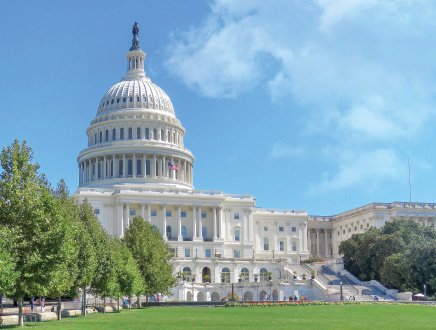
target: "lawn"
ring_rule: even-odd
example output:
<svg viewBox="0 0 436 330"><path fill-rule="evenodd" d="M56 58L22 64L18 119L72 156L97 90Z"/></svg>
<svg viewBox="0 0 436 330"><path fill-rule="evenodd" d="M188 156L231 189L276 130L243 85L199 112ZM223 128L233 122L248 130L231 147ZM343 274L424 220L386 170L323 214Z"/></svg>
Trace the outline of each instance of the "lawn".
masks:
<svg viewBox="0 0 436 330"><path fill-rule="evenodd" d="M125 310L120 313L92 314L86 317L65 318L60 322L56 321L25 324L27 329L31 328L36 330L53 329L90 329L94 330L103 329L158 329L173 330L188 329L192 330L201 329L272 329L308 329L312 330L321 329L347 330L356 329L435 329L436 313L436 307L415 305L381 305L306 306L292 307L258 307L240 308L192 307L151 308L136 310Z"/></svg>

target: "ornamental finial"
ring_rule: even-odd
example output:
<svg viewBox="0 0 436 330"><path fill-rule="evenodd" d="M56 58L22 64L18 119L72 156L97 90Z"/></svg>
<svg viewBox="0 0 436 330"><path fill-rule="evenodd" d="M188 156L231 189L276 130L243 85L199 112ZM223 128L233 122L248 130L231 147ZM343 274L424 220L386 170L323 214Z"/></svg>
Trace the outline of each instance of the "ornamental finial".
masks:
<svg viewBox="0 0 436 330"><path fill-rule="evenodd" d="M132 42L132 46L130 49L130 51L135 50L141 50L140 46L139 45L139 38L138 40L139 28L137 23L136 21L132 29L133 38Z"/></svg>

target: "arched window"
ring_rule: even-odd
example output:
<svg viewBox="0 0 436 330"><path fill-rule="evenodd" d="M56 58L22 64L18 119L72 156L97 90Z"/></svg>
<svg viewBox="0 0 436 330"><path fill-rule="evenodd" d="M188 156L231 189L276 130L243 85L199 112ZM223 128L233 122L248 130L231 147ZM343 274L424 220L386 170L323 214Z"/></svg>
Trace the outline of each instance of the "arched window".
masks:
<svg viewBox="0 0 436 330"><path fill-rule="evenodd" d="M105 133L105 140L106 142L109 141L109 130L106 130Z"/></svg>
<svg viewBox="0 0 436 330"><path fill-rule="evenodd" d="M161 140L164 141L165 141L165 134L163 129L161 129Z"/></svg>
<svg viewBox="0 0 436 330"><path fill-rule="evenodd" d="M181 234L183 239L185 240L187 236L186 235L186 226L182 226L182 229Z"/></svg>
<svg viewBox="0 0 436 330"><path fill-rule="evenodd" d="M129 127L128 130L128 139L133 139L133 131L131 127Z"/></svg>
<svg viewBox="0 0 436 330"><path fill-rule="evenodd" d="M171 226L167 226L166 229L166 234L168 239L172 238L171 237Z"/></svg>
<svg viewBox="0 0 436 330"><path fill-rule="evenodd" d="M230 272L229 268L225 267L227 268L223 268L221 274L221 278L224 279L225 284L226 283L230 283Z"/></svg>
<svg viewBox="0 0 436 330"><path fill-rule="evenodd" d="M264 237L264 249L265 251L269 250L269 239L266 237Z"/></svg>
<svg viewBox="0 0 436 330"><path fill-rule="evenodd" d="M119 172L118 174L121 178L123 175L123 160L119 160Z"/></svg>
<svg viewBox="0 0 436 330"><path fill-rule="evenodd" d="M143 138L141 136L141 128L139 127L137 127L137 134L136 138L139 139Z"/></svg>
<svg viewBox="0 0 436 330"><path fill-rule="evenodd" d="M124 128L121 128L120 131L120 139L124 139Z"/></svg>
<svg viewBox="0 0 436 330"><path fill-rule="evenodd" d="M116 130L115 127L112 131L112 140L116 140Z"/></svg>
<svg viewBox="0 0 436 330"><path fill-rule="evenodd" d="M203 240L205 238L207 238L207 228L206 227L202 227L202 236Z"/></svg>
<svg viewBox="0 0 436 330"><path fill-rule="evenodd" d="M142 165L141 167L142 163L141 160L137 160L136 169L136 173L137 171L136 175L142 175Z"/></svg>
<svg viewBox="0 0 436 330"><path fill-rule="evenodd" d="M157 129L155 129L157 128L153 129L153 139L156 140L157 140Z"/></svg>
<svg viewBox="0 0 436 330"><path fill-rule="evenodd" d="M150 162L150 160L146 160L146 175L149 176L151 175Z"/></svg>
<svg viewBox="0 0 436 330"><path fill-rule="evenodd" d="M127 175L133 175L133 166L132 162L133 163L131 159L129 159L128 162L128 171Z"/></svg>
<svg viewBox="0 0 436 330"><path fill-rule="evenodd" d="M149 128L145 128L145 139L149 140L150 139L149 132Z"/></svg>
<svg viewBox="0 0 436 330"><path fill-rule="evenodd" d="M183 270L183 274L184 278L188 281L191 281L192 273L191 269L188 267L184 267Z"/></svg>
<svg viewBox="0 0 436 330"><path fill-rule="evenodd" d="M260 271L260 282L264 282L268 281L268 276L267 274L268 272L266 268L262 268Z"/></svg>
<svg viewBox="0 0 436 330"><path fill-rule="evenodd" d="M240 234L239 229L235 229L234 232L234 239L235 241L239 241L240 239Z"/></svg>
<svg viewBox="0 0 436 330"><path fill-rule="evenodd" d="M279 247L280 251L284 251L284 242L282 241L279 242Z"/></svg>
<svg viewBox="0 0 436 330"><path fill-rule="evenodd" d="M249 280L249 272L247 268L243 268L241 269L240 278L242 279L242 283L246 283L247 282L248 284Z"/></svg>
<svg viewBox="0 0 436 330"><path fill-rule="evenodd" d="M101 130L99 133L99 142L102 143L103 139L103 134Z"/></svg>
<svg viewBox="0 0 436 330"><path fill-rule="evenodd" d="M97 144L98 140L97 139L97 133L95 133L94 140L94 144Z"/></svg>

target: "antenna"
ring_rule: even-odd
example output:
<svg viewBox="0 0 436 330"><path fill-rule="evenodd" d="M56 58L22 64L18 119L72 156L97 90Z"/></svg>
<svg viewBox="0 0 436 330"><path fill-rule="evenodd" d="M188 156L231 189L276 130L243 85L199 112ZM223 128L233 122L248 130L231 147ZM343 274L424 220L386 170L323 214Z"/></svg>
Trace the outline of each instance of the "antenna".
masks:
<svg viewBox="0 0 436 330"><path fill-rule="evenodd" d="M408 159L408 163L409 175L409 187L410 199L410 203L412 203L412 195L411 180L411 176L410 163L410 159Z"/></svg>

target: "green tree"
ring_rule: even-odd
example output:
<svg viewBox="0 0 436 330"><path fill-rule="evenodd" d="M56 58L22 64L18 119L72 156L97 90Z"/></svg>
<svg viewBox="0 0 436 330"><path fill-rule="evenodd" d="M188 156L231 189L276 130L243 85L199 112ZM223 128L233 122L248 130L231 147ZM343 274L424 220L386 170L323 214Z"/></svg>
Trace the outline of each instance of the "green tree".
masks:
<svg viewBox="0 0 436 330"><path fill-rule="evenodd" d="M16 281L19 280L19 272L15 270L17 266L14 259L13 246L11 243L13 240L13 235L10 228L0 226L0 292L6 291L6 289L14 286Z"/></svg>
<svg viewBox="0 0 436 330"><path fill-rule="evenodd" d="M11 146L3 148L0 158L3 171L0 176L0 225L8 230L11 258L15 264L14 271L17 276L12 285L3 285L2 289L5 295L18 301L19 307L19 325L23 326L23 296L32 295L44 294L50 286L50 276L48 276L56 266L57 258L62 252L62 224L57 223L59 219L55 215L56 202L53 196L51 189L45 176L38 174L39 165L32 163L33 154L31 148L26 145L25 140L21 144L16 139Z"/></svg>
<svg viewBox="0 0 436 330"><path fill-rule="evenodd" d="M157 293L169 294L169 289L175 285L175 279L172 275L173 268L170 262L171 256L169 245L165 243L159 232L153 229L153 226L149 223L144 221L142 217L134 217L129 227L126 231L123 241L131 252L138 265L144 281L144 292L147 298L148 303L148 297Z"/></svg>

